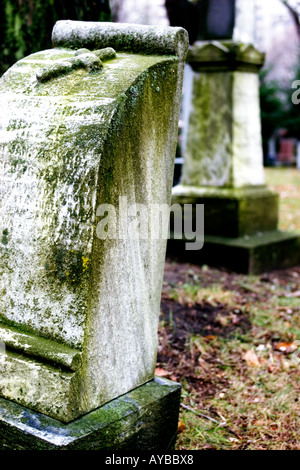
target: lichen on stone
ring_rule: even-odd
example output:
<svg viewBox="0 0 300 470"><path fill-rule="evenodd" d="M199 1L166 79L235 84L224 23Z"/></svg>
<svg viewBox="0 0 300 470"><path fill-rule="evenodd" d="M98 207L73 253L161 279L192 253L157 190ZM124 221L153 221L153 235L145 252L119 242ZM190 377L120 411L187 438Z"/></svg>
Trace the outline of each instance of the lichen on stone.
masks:
<svg viewBox="0 0 300 470"><path fill-rule="evenodd" d="M111 60L112 59L116 57L116 52L113 48L109 47L105 48L99 49L98 50L94 50L93 53L94 54L100 59L103 61Z"/></svg>
<svg viewBox="0 0 300 470"><path fill-rule="evenodd" d="M116 57L116 53L113 48L107 47L99 50L91 51L89 49L85 48L78 49L74 54L74 56L44 67L36 72L36 77L39 82L46 82L51 79L64 75L69 74L81 68L86 69L89 73L99 72L103 67L103 61L111 60Z"/></svg>

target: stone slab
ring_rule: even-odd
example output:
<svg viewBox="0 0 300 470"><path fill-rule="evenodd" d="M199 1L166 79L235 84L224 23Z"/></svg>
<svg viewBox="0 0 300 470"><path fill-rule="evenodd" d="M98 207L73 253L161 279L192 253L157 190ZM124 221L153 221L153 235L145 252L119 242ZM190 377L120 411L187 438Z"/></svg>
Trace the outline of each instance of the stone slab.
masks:
<svg viewBox="0 0 300 470"><path fill-rule="evenodd" d="M102 450L109 451L113 450L148 451L162 451L172 450L174 446L177 432L181 385L165 379L156 377L155 379L85 415L67 424L2 398L0 400L0 450Z"/></svg>
<svg viewBox="0 0 300 470"><path fill-rule="evenodd" d="M179 185L173 188L172 204L192 204L194 211L196 204L204 204L204 224L205 234L224 237L241 237L245 235L251 235L260 232L276 230L278 221L278 194L264 186L257 186L242 188L193 187L189 186ZM185 217L193 217L192 212L188 213L185 209Z"/></svg>
<svg viewBox="0 0 300 470"><path fill-rule="evenodd" d="M239 273L250 274L258 274L275 269L281 269L294 266L300 264L300 233L292 232L284 232L276 230L270 232L260 233L255 235L235 238L229 238L205 235L204 247L198 251L185 251L185 240L177 240L170 238L167 248L167 255L188 262L201 265L206 264L219 267L224 267Z"/></svg>

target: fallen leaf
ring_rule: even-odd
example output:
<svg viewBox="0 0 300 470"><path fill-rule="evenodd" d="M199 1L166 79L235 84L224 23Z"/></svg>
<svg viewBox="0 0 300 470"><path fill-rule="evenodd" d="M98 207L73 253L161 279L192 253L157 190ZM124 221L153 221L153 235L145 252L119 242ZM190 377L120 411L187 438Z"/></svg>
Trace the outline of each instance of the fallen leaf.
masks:
<svg viewBox="0 0 300 470"><path fill-rule="evenodd" d="M288 298L293 297L300 297L300 290L298 291L297 291L290 293L288 293L284 296Z"/></svg>
<svg viewBox="0 0 300 470"><path fill-rule="evenodd" d="M265 426L265 424L266 424L264 420L260 419L259 420L253 419L255 420L251 421L251 424L257 426L257 427L260 426Z"/></svg>
<svg viewBox="0 0 300 470"><path fill-rule="evenodd" d="M252 400L252 403L259 403L261 401L260 398L256 397Z"/></svg>
<svg viewBox="0 0 300 470"><path fill-rule="evenodd" d="M267 350L267 346L263 344L261 344L257 346L256 349L258 351L263 351Z"/></svg>
<svg viewBox="0 0 300 470"><path fill-rule="evenodd" d="M185 424L181 421L179 421L178 426L178 432L180 432L184 431L185 427Z"/></svg>
<svg viewBox="0 0 300 470"><path fill-rule="evenodd" d="M279 351L285 354L290 354L296 351L298 347L296 343L294 342L290 343L286 342L275 343L274 349L277 351Z"/></svg>
<svg viewBox="0 0 300 470"><path fill-rule="evenodd" d="M155 375L160 377L164 377L169 375L169 372L161 368L156 368L155 371Z"/></svg>
<svg viewBox="0 0 300 470"><path fill-rule="evenodd" d="M201 368L203 371L207 371L208 369L208 365L204 359L200 357L198 359L198 363Z"/></svg>
<svg viewBox="0 0 300 470"><path fill-rule="evenodd" d="M275 362L280 363L281 363L282 358L282 354L279 352L274 352L274 357L273 355Z"/></svg>
<svg viewBox="0 0 300 470"><path fill-rule="evenodd" d="M213 340L217 339L217 336L212 335L208 335L204 337L204 340L211 341L215 341Z"/></svg>
<svg viewBox="0 0 300 470"><path fill-rule="evenodd" d="M219 313L216 317L216 324L217 322L220 326L224 327L227 327L229 323L229 318L224 316L220 314Z"/></svg>
<svg viewBox="0 0 300 470"><path fill-rule="evenodd" d="M281 362L282 367L286 370L289 370L291 366L291 365L290 361L289 361L285 359L284 358Z"/></svg>
<svg viewBox="0 0 300 470"><path fill-rule="evenodd" d="M231 320L234 325L236 325L240 323L241 318L239 317L235 314L231 314Z"/></svg>
<svg viewBox="0 0 300 470"><path fill-rule="evenodd" d="M277 308L278 311L283 311L287 313L288 314L293 314L293 310L289 307L279 306Z"/></svg>
<svg viewBox="0 0 300 470"><path fill-rule="evenodd" d="M259 360L256 354L252 348L251 350L249 350L243 354L242 358L247 362L248 366L253 367L260 367L261 365Z"/></svg>
<svg viewBox="0 0 300 470"><path fill-rule="evenodd" d="M272 364L268 364L268 372L271 373L275 371L277 367L276 365Z"/></svg>

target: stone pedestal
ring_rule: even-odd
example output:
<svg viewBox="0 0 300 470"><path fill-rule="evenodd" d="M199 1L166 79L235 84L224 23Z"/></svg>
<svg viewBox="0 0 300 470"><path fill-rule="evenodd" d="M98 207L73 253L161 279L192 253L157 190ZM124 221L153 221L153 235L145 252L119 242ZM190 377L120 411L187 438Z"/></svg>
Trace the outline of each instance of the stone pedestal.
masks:
<svg viewBox="0 0 300 470"><path fill-rule="evenodd" d="M148 451L165 452L174 450L178 424L178 414L180 402L180 385L165 379L157 378L70 423L64 423L0 397L0 450L91 450L114 451Z"/></svg>
<svg viewBox="0 0 300 470"><path fill-rule="evenodd" d="M201 263L215 264L248 272L254 272L300 262L299 251L294 251L299 235L285 235L277 230L278 218L278 195L265 186L261 132L258 73L264 61L264 54L255 49L253 45L230 41L200 41L190 48L187 60L193 71L193 88L187 128L182 173L180 183L173 188L172 203L181 205L188 204L204 204L204 246L199 253L188 253L178 248L184 245L174 239L168 243L168 253L179 255ZM262 246L268 247L264 261L259 260ZM239 263L232 258L239 258L241 245L243 249L243 262ZM295 241L290 244L292 253L287 256L287 239ZM264 234L264 239L260 238L260 234ZM253 259L253 249L256 253ZM284 242L285 249L281 249Z"/></svg>
<svg viewBox="0 0 300 470"><path fill-rule="evenodd" d="M156 363L161 290L167 240L151 236L151 222L148 217L153 204L170 204L184 64L188 46L187 31L179 28L85 22L59 21L53 29L53 48L22 59L4 74L0 82L0 105L5 111L0 118L0 234L0 344L4 346L0 355L0 396L63 423L71 423L105 404L153 380ZM106 408L107 434L114 431L114 422ZM7 442L3 431L0 441ZM147 229L141 234L141 225Z"/></svg>

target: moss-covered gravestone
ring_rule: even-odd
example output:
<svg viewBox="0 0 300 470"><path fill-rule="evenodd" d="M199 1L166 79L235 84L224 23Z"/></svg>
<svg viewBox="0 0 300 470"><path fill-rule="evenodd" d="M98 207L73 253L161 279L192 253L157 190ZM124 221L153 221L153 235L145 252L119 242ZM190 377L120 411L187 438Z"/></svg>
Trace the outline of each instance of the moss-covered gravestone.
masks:
<svg viewBox="0 0 300 470"><path fill-rule="evenodd" d="M291 265L300 261L300 240L299 235L277 231L278 215L278 196L265 186L261 133L258 73L264 62L264 55L251 44L235 40L238 36L251 38L251 28L244 27L246 15L250 3L243 0L237 0L236 23L231 39L198 41L189 50L187 61L192 69L192 93L190 110L185 137L184 160L180 182L173 190L173 203L186 204L204 204L204 228L205 238L203 250L197 251L184 251L184 243L180 240L170 240L168 252L177 254L181 246L184 258L203 263L222 265L238 271L253 273L276 267ZM221 3L215 2L217 8L221 8ZM218 18L222 17L221 11Z"/></svg>
<svg viewBox="0 0 300 470"><path fill-rule="evenodd" d="M36 53L16 63L2 78L0 84L0 152L1 156L0 193L1 258L0 263L0 341L4 347L0 352L0 442L3 448L99 448L166 449L173 440L177 426L179 385L166 381L154 380L157 346L157 332L166 240L149 236L140 237L139 224L130 223L130 237L122 224L128 222L124 209L139 204L147 208L152 204L170 203L184 60L188 45L187 33L181 28L166 28L103 23L59 21L53 29L53 49Z"/></svg>

